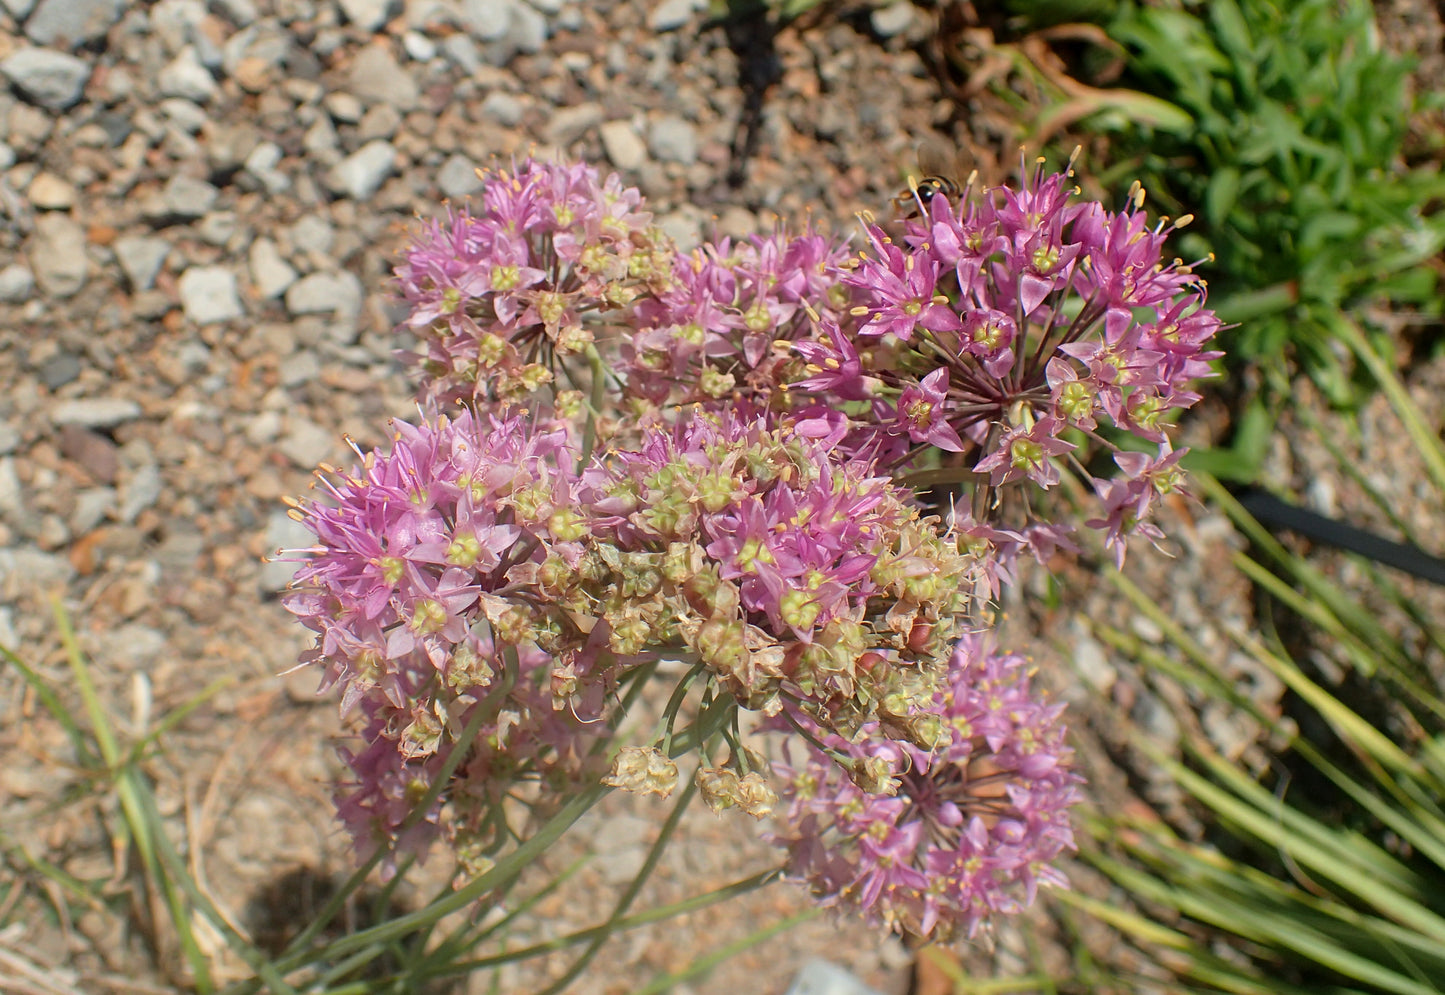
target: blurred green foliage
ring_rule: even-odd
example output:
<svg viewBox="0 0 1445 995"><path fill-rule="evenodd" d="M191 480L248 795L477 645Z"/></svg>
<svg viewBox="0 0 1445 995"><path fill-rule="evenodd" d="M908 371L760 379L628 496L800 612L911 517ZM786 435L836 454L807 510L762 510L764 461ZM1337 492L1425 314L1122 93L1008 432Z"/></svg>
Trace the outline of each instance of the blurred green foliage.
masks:
<svg viewBox="0 0 1445 995"><path fill-rule="evenodd" d="M1214 0L1208 4L1168 5L1120 4L1106 28L1129 52L1124 84L1173 103L1184 116L1143 123L1108 110L1089 119L1086 126L1111 134L1112 164L1100 178L1107 185L1138 177L1161 213L1197 216L1180 245L1186 257L1216 257L1200 270L1209 279L1219 313L1239 325L1223 341L1233 363L1272 362L1293 355L1338 405L1356 399L1328 319L1369 300L1440 314L1435 272L1418 264L1438 254L1445 241L1445 220L1429 210L1445 189L1437 167L1407 168L1401 154L1414 109L1407 87L1411 63L1382 49L1368 0Z"/></svg>

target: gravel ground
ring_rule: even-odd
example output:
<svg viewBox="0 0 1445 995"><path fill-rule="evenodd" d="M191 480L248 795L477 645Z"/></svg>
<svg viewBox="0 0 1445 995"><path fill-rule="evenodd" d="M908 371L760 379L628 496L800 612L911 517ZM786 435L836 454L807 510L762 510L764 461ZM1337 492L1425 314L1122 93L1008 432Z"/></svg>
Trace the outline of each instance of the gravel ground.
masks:
<svg viewBox="0 0 1445 995"><path fill-rule="evenodd" d="M475 168L530 152L575 154L623 173L679 242L746 233L807 214L825 230L846 231L856 210L885 208L920 136L951 116L910 45L927 29L926 13L903 3L772 33L761 22L709 27L700 0L158 0L0 0L0 295L0 638L60 686L69 683L48 601L57 594L71 614L113 719L128 736L193 700L220 677L231 681L170 733L150 767L161 805L206 891L242 928L267 933L259 907L349 869L346 841L332 824L328 790L340 728L331 699L316 699L314 673L284 674L308 640L275 600L291 569L262 559L278 548L308 543L279 500L303 491L317 462L346 463L345 435L368 447L383 441L386 418L410 411L410 391L391 360L397 312L385 282L407 223L478 191ZM66 739L10 670L0 670L0 811L4 836L85 880L122 879L82 776L66 764ZM89 992L171 990L141 942L109 915L71 902L62 922L37 910L0 934L0 950ZM1079 606L1108 602L1088 574L1064 562L1059 574L1078 596L1051 616L1023 595L1012 614L1068 649L1054 683L1075 704L1108 695L1163 739L1179 737L1181 694L1133 675L1070 620ZM855 923L817 919L746 953L678 992L781 992L804 960L827 955L887 994L905 990L909 953ZM618 940L576 992L619 993L808 905L800 891L781 887ZM586 851L595 858L522 939L538 939L605 919L618 886L638 868L665 810L614 797L557 856L557 868ZM748 824L695 811L639 908L744 877L773 861ZM1175 561L1135 557L1142 582L1216 576L1234 541L1226 524L1181 510ZM1170 585L1176 617L1224 651L1221 630L1250 622L1247 592L1189 581ZM1053 935L1043 914L970 962L981 971L1026 971L1024 931ZM1254 734L1220 717L1204 725L1233 756L1253 750ZM1109 743L1081 744L1093 780L1113 792ZM243 973L207 935L222 980ZM501 989L518 991L537 975L506 974ZM1178 804L1158 786L1150 804Z"/></svg>

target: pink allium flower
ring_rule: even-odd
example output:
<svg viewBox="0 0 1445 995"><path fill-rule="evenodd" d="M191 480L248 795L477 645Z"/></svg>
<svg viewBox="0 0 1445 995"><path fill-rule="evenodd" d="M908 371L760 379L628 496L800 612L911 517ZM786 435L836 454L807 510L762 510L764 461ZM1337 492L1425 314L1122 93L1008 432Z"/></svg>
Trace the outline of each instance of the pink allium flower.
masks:
<svg viewBox="0 0 1445 995"><path fill-rule="evenodd" d="M365 698L358 746L339 750L351 776L339 785L335 796L338 817L351 834L358 855L365 860L378 845L391 848L383 868L390 874L399 855L413 854L424 860L435 840L445 834L453 848L475 853L493 852L508 841L506 830L496 821L503 799L523 782L542 782L551 790L551 798L539 797L537 805L559 804L566 791L596 780L606 770L605 753L592 749L607 733L606 727L585 723L552 707L550 655L533 646L519 650L503 703L474 692L454 697L428 685L432 678L418 670L404 708L378 697ZM439 770L457 746L453 733L468 726L477 708L489 709L492 718L482 722L467 756L424 815L410 827L402 827L434 783ZM487 640L473 637L460 657L470 676L461 681L455 669L445 685L452 691L480 687L467 681L500 679L509 665Z"/></svg>
<svg viewBox="0 0 1445 995"><path fill-rule="evenodd" d="M1155 543L1164 537L1162 531L1148 520L1154 506L1161 498L1182 489L1183 475L1177 464L1184 451L1172 451L1167 441L1160 444L1158 454L1152 457L1144 453L1121 452L1114 458L1125 476L1121 479L1094 481L1105 515L1087 522L1088 527L1105 532L1105 547L1114 553L1117 565L1123 566L1127 539L1133 535L1141 535Z"/></svg>
<svg viewBox="0 0 1445 995"><path fill-rule="evenodd" d="M317 535L317 546L305 551L285 603L319 639L308 658L326 663L325 685L345 684L344 705L375 688L396 706L405 705L405 693L395 682L414 668L433 670L443 679L480 615L479 593L504 588L517 565L542 556L551 541L550 516L569 502L572 454L561 431L536 431L520 413L482 418L465 411L452 421L442 417L416 426L395 421L392 449L364 454L362 464L338 479L320 478L333 503L299 502L293 514Z"/></svg>
<svg viewBox="0 0 1445 995"><path fill-rule="evenodd" d="M918 384L905 387L898 401L898 427L915 443L926 443L951 452L961 452L966 448L954 428L945 418L945 401L948 385L948 369L940 368L925 376Z"/></svg>
<svg viewBox="0 0 1445 995"><path fill-rule="evenodd" d="M400 294L413 310L402 325L422 339L423 352L404 355L418 371L422 397L433 400L494 400L520 397L551 381L557 361L586 349L594 335L583 323L623 308L648 286L669 281L672 249L641 208L641 195L612 175L602 181L596 170L581 164L563 165L527 160L512 172L499 171L488 176L480 213L454 211L421 227L395 270Z"/></svg>
<svg viewBox="0 0 1445 995"><path fill-rule="evenodd" d="M959 315L948 307L946 297L941 303L934 298L941 265L935 257L911 253L906 254L887 240L877 228L869 231L876 257L866 257L848 282L858 290L868 320L858 331L858 335L891 335L903 341L911 340L915 326L937 332L956 331L961 325Z"/></svg>
<svg viewBox="0 0 1445 995"><path fill-rule="evenodd" d="M1200 398L1188 385L1210 373L1208 343L1220 326L1190 268L1162 255L1176 225L1148 224L1136 196L1124 212L1109 212L1096 203L1073 204L1069 171L1046 175L1040 165L1018 186L966 191L958 203L934 195L922 220L907 223L898 243L874 225L867 233L874 250L841 278L856 302L837 322L820 321L792 349L805 363L790 385L788 403L833 405L850 417L843 451L870 458L899 474L953 470L956 482L974 493L971 506L1018 530L1033 524L1031 502L1002 500L1023 483L1048 488L1059 480L1059 459L1087 438L1091 445L1114 447L1097 429L1103 423L1153 442L1165 443L1173 416ZM1071 464L1091 485L1080 459Z"/></svg>
<svg viewBox="0 0 1445 995"><path fill-rule="evenodd" d="M931 750L881 736L876 725L865 726L853 741L826 735L820 741L853 770L850 778L837 759L809 746L801 760L773 764L784 809L772 841L789 850L791 874L809 884L824 905L856 907L871 920L916 937L945 939L959 932L973 937L997 915L1017 913L1032 903L1040 886L1067 887L1067 879L1053 862L1075 847L1068 809L1080 799L1061 720L1062 706L1048 704L1030 689L1027 661L1021 655L992 653L983 637L965 636L956 648L947 684L914 720L929 723L938 738Z"/></svg>
<svg viewBox="0 0 1445 995"><path fill-rule="evenodd" d="M846 252L842 246L812 232L795 235L780 231L734 243L727 238L676 258L670 286L637 303L638 329L624 344L623 355L629 392L655 402L714 404L737 388L757 397L787 380L774 368L791 357L774 344L806 337L815 316L836 317Z"/></svg>
<svg viewBox="0 0 1445 995"><path fill-rule="evenodd" d="M907 493L862 460L838 460L833 454L823 418L804 420L824 429L817 437L797 432L791 422L773 426L765 415L701 411L674 428L651 431L641 449L614 453L584 474L583 489L590 527L584 556L573 569L551 568L560 581L551 595L575 613L598 615L607 626L633 625L651 648L684 648L697 656L744 706L774 712L787 700L829 728L851 728L873 716L888 695L927 696L944 669L959 620L966 617L995 552L987 540L972 541L919 514ZM621 583L646 591L646 598L619 602L611 588L585 580L594 556L650 564L652 580Z"/></svg>

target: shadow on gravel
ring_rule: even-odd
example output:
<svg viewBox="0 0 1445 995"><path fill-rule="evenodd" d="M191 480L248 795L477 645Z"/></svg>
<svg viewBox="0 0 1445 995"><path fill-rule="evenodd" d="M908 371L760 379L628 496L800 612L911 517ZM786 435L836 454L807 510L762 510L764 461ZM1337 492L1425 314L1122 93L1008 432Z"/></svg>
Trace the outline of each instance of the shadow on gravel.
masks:
<svg viewBox="0 0 1445 995"><path fill-rule="evenodd" d="M302 866L294 869L268 883L251 896L245 911L246 925L259 948L274 960L311 923L337 892L346 875L330 875L316 869ZM316 939L315 945L320 946L402 916L411 910L394 898L384 902L379 889L363 886ZM375 984L374 992L404 992L419 995L451 995L462 990L462 982L435 981L421 986L400 976L402 965L397 955L389 953L371 961L349 976L350 980ZM395 947L405 947L408 942L404 938ZM332 979L333 986L344 979Z"/></svg>

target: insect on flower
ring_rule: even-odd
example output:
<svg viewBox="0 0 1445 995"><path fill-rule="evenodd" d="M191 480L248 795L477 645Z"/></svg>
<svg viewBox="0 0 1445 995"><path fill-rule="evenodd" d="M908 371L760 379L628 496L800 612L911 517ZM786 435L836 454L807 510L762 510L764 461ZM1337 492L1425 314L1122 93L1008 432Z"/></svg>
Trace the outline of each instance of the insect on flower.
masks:
<svg viewBox="0 0 1445 995"><path fill-rule="evenodd" d="M954 202L962 198L964 189L974 182L976 171L966 171L967 160L961 150L952 150L938 140L930 139L920 143L917 149L918 168L924 174L920 180L910 174L907 178L907 187L891 199L900 219L916 218L926 213L933 198L940 195ZM957 176L967 176L966 181L961 185Z"/></svg>

